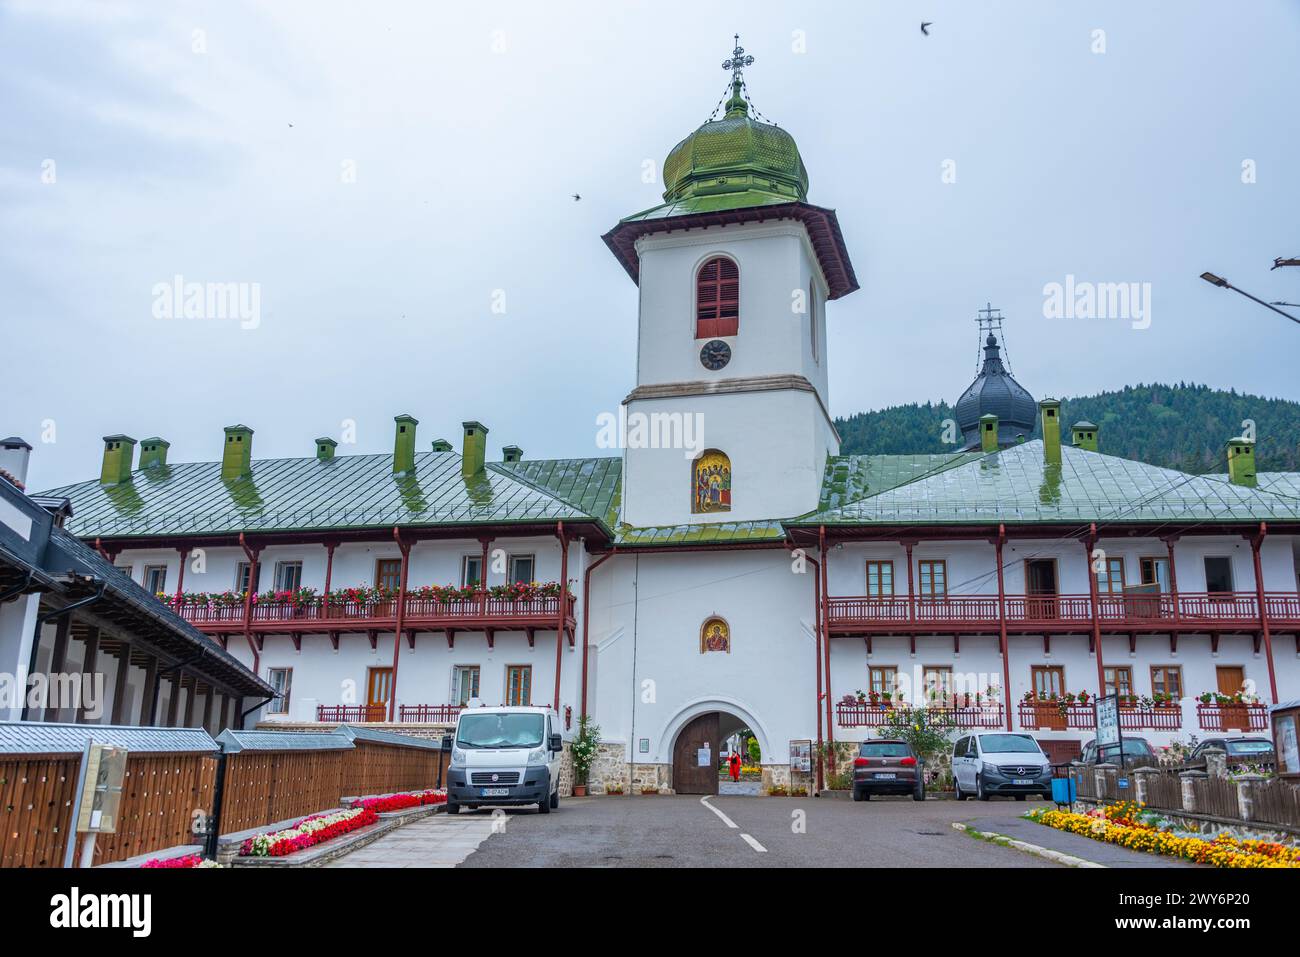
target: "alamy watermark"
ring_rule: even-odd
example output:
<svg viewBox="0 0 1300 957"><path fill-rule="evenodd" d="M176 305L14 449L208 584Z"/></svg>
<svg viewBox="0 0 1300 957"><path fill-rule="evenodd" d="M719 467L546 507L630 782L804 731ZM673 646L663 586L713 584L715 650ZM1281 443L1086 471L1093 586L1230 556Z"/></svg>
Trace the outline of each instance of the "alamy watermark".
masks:
<svg viewBox="0 0 1300 957"><path fill-rule="evenodd" d="M681 449L686 460L693 460L704 451L704 417L702 412L674 412L630 413L621 405L617 413L603 412L597 415L595 423L597 427L596 445L603 449Z"/></svg>
<svg viewBox="0 0 1300 957"><path fill-rule="evenodd" d="M188 282L178 273L170 282L158 282L152 288L152 315L158 319L238 320L242 329L257 329L260 325L260 282Z"/></svg>
<svg viewBox="0 0 1300 957"><path fill-rule="evenodd" d="M1134 329L1147 329L1151 323L1151 282L1106 282L1076 281L1074 274L1067 274L1064 283L1050 282L1043 287L1044 304L1043 313L1047 319L1113 319L1129 321Z"/></svg>

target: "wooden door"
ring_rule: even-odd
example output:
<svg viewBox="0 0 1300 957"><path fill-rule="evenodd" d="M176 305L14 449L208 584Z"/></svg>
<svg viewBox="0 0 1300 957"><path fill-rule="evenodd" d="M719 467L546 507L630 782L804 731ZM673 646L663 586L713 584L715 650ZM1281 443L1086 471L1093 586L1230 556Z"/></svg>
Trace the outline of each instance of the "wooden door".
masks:
<svg viewBox="0 0 1300 957"><path fill-rule="evenodd" d="M367 721L384 721L387 717L388 705L391 697L392 687L392 667L369 669L368 676L367 705Z"/></svg>
<svg viewBox="0 0 1300 957"><path fill-rule="evenodd" d="M718 794L718 756L720 751L719 730L719 716L716 711L697 716L679 732L674 748L673 767L673 787L678 794ZM701 767L700 761L701 751L708 750L706 763Z"/></svg>
<svg viewBox="0 0 1300 957"><path fill-rule="evenodd" d="M1240 666L1216 666L1217 689L1220 694L1231 696L1236 694L1242 690L1244 683L1244 669Z"/></svg>
<svg viewBox="0 0 1300 957"><path fill-rule="evenodd" d="M1056 563L1054 559L1026 560L1025 566L1028 613L1029 618L1035 620L1050 620L1058 617L1057 601L1055 597L1058 593Z"/></svg>
<svg viewBox="0 0 1300 957"><path fill-rule="evenodd" d="M1216 666L1216 677L1218 692L1223 695L1232 696L1242 691L1244 684L1244 668L1240 666ZM1220 728L1224 731L1238 730L1243 731L1251 730L1247 706L1236 704L1220 705Z"/></svg>

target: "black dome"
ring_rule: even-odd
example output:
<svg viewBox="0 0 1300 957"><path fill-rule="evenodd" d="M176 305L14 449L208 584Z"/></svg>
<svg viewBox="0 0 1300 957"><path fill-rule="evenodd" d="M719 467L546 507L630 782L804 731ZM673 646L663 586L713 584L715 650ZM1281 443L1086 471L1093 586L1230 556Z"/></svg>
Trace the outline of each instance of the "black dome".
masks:
<svg viewBox="0 0 1300 957"><path fill-rule="evenodd" d="M981 447L978 426L980 417L990 413L998 416L998 440L1001 447L1015 444L1020 433L1028 438L1034 434L1037 416L1037 401L1006 370L1000 357L1000 349L996 338L991 332L986 339L984 364L978 376L957 401L954 410L957 424L961 431L966 449Z"/></svg>

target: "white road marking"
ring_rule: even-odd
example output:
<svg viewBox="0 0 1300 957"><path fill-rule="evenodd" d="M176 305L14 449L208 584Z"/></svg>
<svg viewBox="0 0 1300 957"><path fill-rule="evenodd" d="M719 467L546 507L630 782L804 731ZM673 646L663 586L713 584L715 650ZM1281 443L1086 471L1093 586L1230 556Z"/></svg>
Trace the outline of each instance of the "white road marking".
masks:
<svg viewBox="0 0 1300 957"><path fill-rule="evenodd" d="M757 853L766 853L767 849L763 845L750 835L742 832L740 835L742 839L754 849Z"/></svg>
<svg viewBox="0 0 1300 957"><path fill-rule="evenodd" d="M715 814L731 829L735 829L739 826L733 822L727 815L709 803L709 799L710 795L703 796L699 802Z"/></svg>

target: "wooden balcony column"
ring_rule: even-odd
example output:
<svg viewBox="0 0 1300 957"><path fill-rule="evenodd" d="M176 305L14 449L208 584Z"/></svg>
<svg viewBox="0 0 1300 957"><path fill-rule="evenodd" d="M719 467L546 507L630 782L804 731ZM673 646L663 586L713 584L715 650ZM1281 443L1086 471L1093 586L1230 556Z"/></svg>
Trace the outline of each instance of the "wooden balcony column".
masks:
<svg viewBox="0 0 1300 957"><path fill-rule="evenodd" d="M182 607L183 589L184 578L186 567L191 550L189 546L177 546L179 559L179 563L176 592L173 601L173 608L178 609Z"/></svg>
<svg viewBox="0 0 1300 957"><path fill-rule="evenodd" d="M563 645L567 631L568 590L567 585L568 553L568 539L562 522L557 522L555 533L559 542L560 552L560 594L558 599L556 653L553 707L558 714L560 707L560 689Z"/></svg>
<svg viewBox="0 0 1300 957"><path fill-rule="evenodd" d="M330 592L332 579L332 567L334 555L337 543L331 541L325 544L327 559L324 583L323 600L325 603L324 611L327 618L329 615L329 610L328 597Z"/></svg>
<svg viewBox="0 0 1300 957"><path fill-rule="evenodd" d="M1008 640L1005 598L1005 591L1003 549L1006 539L1005 524L999 524L999 532L995 544L995 557L998 591L999 637L1003 671L1003 690L1006 731L1012 731L1012 718Z"/></svg>
<svg viewBox="0 0 1300 957"><path fill-rule="evenodd" d="M406 601L411 543L402 539L400 527L395 526L392 533L401 553L401 562L394 636L394 645L391 681L389 691L388 714L387 720L391 722L395 720L396 710L400 650Z"/></svg>
<svg viewBox="0 0 1300 957"><path fill-rule="evenodd" d="M1092 636L1096 660L1098 682L1097 691L1099 697L1105 690L1104 669L1099 608L1099 593L1096 573L1093 567L1093 552L1098 542L1097 527L1096 523L1091 523L1088 536L1084 543L1085 551L1085 565L1090 587L1090 601Z"/></svg>
<svg viewBox="0 0 1300 957"><path fill-rule="evenodd" d="M85 640L85 653L81 670L84 675L93 676L98 667L98 659L100 636L100 628L92 626L88 628ZM84 695L80 706L76 709L75 723L86 723L88 712Z"/></svg>
<svg viewBox="0 0 1300 957"><path fill-rule="evenodd" d="M59 674L65 670L71 620L72 615L65 615L57 620L49 672L52 679ZM55 681L51 679L46 688L46 699L39 714L35 713L35 709L31 709L31 715L26 708L22 719L28 720L33 718L44 721L58 721L60 708L51 706L50 689L55 686ZM40 631L39 626L33 643L39 643Z"/></svg>
<svg viewBox="0 0 1300 957"><path fill-rule="evenodd" d="M1175 543L1179 540L1175 535L1164 539L1167 548L1169 581L1169 585L1172 604L1173 616L1176 623L1181 617L1181 610L1177 584L1175 562Z"/></svg>
<svg viewBox="0 0 1300 957"><path fill-rule="evenodd" d="M130 666L132 645L128 640L121 640L119 648L112 709L111 724L116 725L121 725L129 723L129 717L126 711L126 704L127 682Z"/></svg>
<svg viewBox="0 0 1300 957"><path fill-rule="evenodd" d="M827 626L823 650L825 677L825 716L827 751L833 755L834 736L833 725L830 642L829 628ZM822 615L823 621L827 623L828 567L828 551L825 525L820 525L819 530L819 547Z"/></svg>
<svg viewBox="0 0 1300 957"><path fill-rule="evenodd" d="M244 636L252 654L252 670L255 675L260 675L260 649L251 636L252 599L258 578L260 548L251 548L242 531L239 536L239 543L245 554L249 563L249 572L244 603L243 626Z"/></svg>
<svg viewBox="0 0 1300 957"><path fill-rule="evenodd" d="M1257 606L1269 675L1271 700L1274 704L1279 703L1271 639L1271 630L1266 607L1261 558L1261 546L1267 534L1267 523L1260 521L1258 534L1251 539Z"/></svg>
<svg viewBox="0 0 1300 957"><path fill-rule="evenodd" d="M490 536L479 539L481 547L480 578L478 585L479 592L480 614L485 617L487 613L487 590L489 578L489 550L493 540Z"/></svg>

